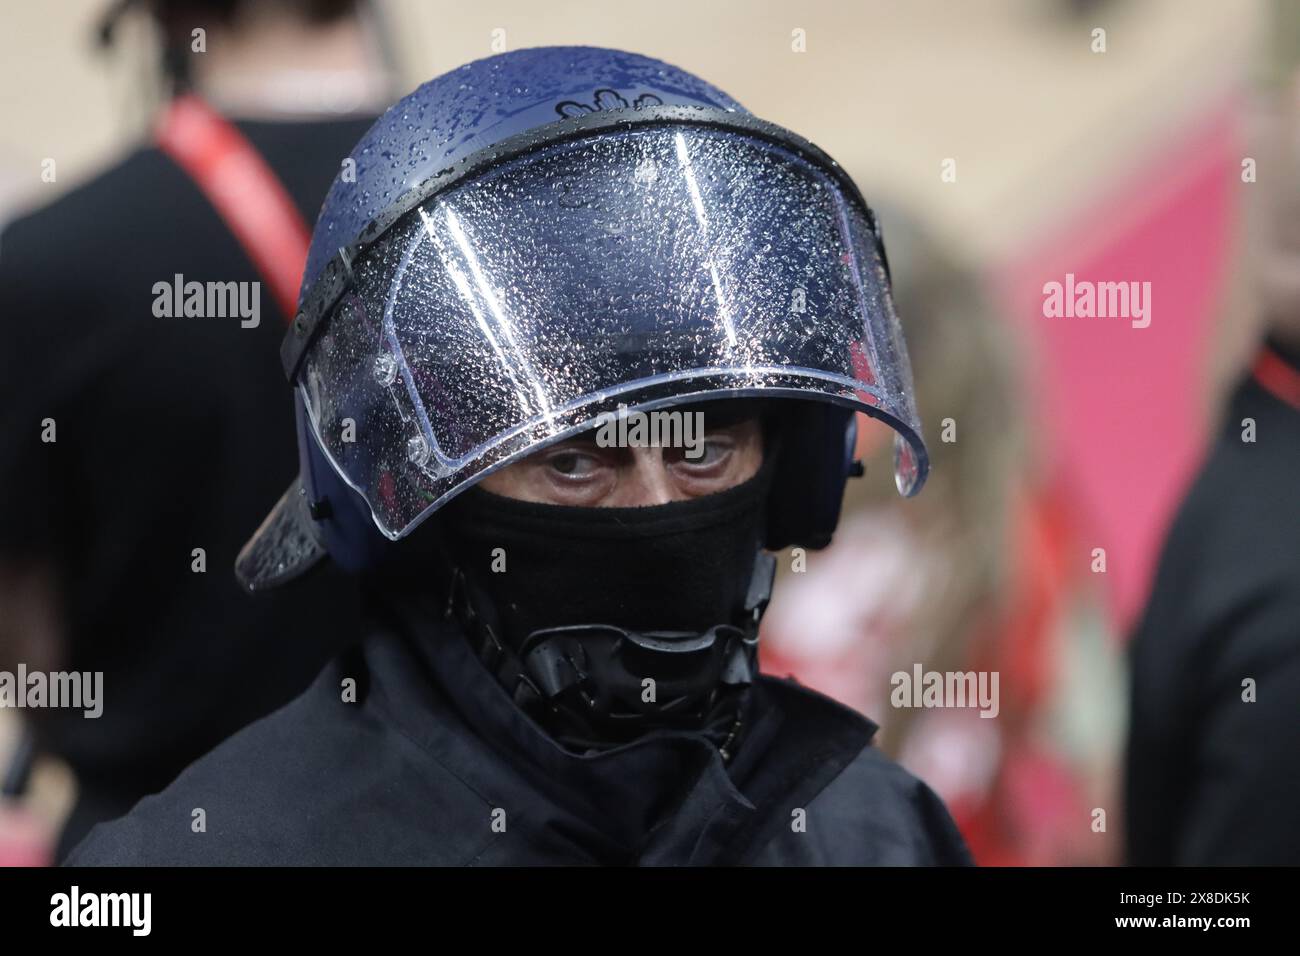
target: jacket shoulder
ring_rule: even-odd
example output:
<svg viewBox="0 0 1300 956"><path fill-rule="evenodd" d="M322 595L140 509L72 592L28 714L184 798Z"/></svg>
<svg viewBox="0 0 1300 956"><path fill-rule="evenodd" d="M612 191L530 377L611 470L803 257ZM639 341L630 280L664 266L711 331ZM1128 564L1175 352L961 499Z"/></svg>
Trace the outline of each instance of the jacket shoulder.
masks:
<svg viewBox="0 0 1300 956"><path fill-rule="evenodd" d="M867 747L804 808L790 808L789 820L753 861L758 865L863 866L972 866L970 852L945 806L930 787L871 746Z"/></svg>
<svg viewBox="0 0 1300 956"><path fill-rule="evenodd" d="M853 709L792 680L763 677L766 698L779 708L805 746L824 748L829 740L838 739L844 748L842 768L802 806L780 807L781 823L753 861L761 865L971 865L973 861L963 839L942 800L929 786L893 761L871 743L878 725Z"/></svg>
<svg viewBox="0 0 1300 956"><path fill-rule="evenodd" d="M144 798L125 817L96 826L65 861L69 866L302 865L340 865L409 863L456 864L465 850L446 834L477 832L488 817L485 800L445 770L418 745L393 729L367 693L360 702L345 701L340 684L351 675L364 686L364 663L349 653L332 662L305 693L278 711L248 726L191 765L163 792ZM417 821L419 833L403 829L400 821ZM384 825L358 826L361 820L384 821Z"/></svg>

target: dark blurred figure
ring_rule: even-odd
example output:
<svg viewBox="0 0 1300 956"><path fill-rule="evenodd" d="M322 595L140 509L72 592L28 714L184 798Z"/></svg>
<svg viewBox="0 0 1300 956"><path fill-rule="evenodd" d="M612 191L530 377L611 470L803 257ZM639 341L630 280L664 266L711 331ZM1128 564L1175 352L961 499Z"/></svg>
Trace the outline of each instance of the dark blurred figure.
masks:
<svg viewBox="0 0 1300 956"><path fill-rule="evenodd" d="M59 858L96 822L121 815L231 733L299 693L357 626L356 600L350 583L329 573L281 595L253 601L242 592L231 573L236 553L272 500L297 473L296 455L282 439L294 418L277 355L286 317L254 242L237 237L221 208L171 151L149 146L34 215L13 223L0 239L0 623L0 670L18 665L103 673L103 715L89 720L78 710L25 710L37 754L54 755L72 767L78 783L77 802L60 838ZM392 94L370 9L354 0L127 0L106 11L104 39L109 46L121 18L150 15L158 28L166 97L198 104L258 165L282 201L283 217L306 235L342 159ZM261 283L259 322L231 317L157 317L155 285L179 274L187 281ZM185 149L191 131L175 125L168 134Z"/></svg>
<svg viewBox="0 0 1300 956"><path fill-rule="evenodd" d="M1275 36L1285 45L1278 114L1270 129L1271 149L1261 157L1259 182L1269 202L1267 247L1258 258L1260 287L1269 331L1253 366L1233 390L1221 430L1167 540L1148 608L1132 643L1132 719L1127 760L1127 850L1129 863L1141 865L1229 865L1300 864L1300 68L1300 6L1279 3Z"/></svg>

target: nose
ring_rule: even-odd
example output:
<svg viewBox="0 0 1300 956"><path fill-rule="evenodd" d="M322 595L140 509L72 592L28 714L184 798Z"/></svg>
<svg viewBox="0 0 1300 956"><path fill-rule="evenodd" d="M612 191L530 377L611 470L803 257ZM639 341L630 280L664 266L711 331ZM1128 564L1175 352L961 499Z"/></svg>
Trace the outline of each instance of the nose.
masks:
<svg viewBox="0 0 1300 956"><path fill-rule="evenodd" d="M662 449L655 447L636 447L629 449L633 454L626 466L628 473L622 483L626 490L620 502L623 506L646 506L664 504L687 497L676 487L664 458Z"/></svg>

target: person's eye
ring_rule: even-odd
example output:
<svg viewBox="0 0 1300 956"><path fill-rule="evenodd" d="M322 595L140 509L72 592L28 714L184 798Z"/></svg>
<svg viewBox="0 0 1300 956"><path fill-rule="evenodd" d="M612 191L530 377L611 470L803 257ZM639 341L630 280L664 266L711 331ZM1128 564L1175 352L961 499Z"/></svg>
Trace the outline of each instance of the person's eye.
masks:
<svg viewBox="0 0 1300 956"><path fill-rule="evenodd" d="M692 457L693 449L683 449L681 455L681 463L688 467L695 469L706 469L716 467L724 463L734 450L735 442L728 437L714 436L708 436L704 441L696 457Z"/></svg>
<svg viewBox="0 0 1300 956"><path fill-rule="evenodd" d="M591 477L597 470L600 464L599 460L594 456L575 451L566 450L558 452L547 459L547 465L554 472L567 479L579 479Z"/></svg>

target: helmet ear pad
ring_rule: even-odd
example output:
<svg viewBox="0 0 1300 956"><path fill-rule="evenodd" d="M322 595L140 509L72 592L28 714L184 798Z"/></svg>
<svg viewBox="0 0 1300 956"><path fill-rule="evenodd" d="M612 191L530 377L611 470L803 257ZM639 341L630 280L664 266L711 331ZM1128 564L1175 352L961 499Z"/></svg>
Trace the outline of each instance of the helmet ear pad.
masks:
<svg viewBox="0 0 1300 956"><path fill-rule="evenodd" d="M854 455L857 433L856 414L850 409L820 401L793 400L777 403L782 406L772 435L777 459L769 500L767 523L767 548L778 550L794 545L817 549L828 546L839 520L847 478L854 473Z"/></svg>

